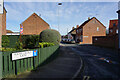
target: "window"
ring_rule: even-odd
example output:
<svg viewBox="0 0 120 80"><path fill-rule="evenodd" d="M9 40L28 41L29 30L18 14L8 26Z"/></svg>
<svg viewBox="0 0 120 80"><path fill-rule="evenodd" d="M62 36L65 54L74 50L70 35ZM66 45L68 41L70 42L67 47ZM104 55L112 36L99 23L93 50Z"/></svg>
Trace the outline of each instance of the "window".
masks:
<svg viewBox="0 0 120 80"><path fill-rule="evenodd" d="M97 38L94 39L97 40Z"/></svg>
<svg viewBox="0 0 120 80"><path fill-rule="evenodd" d="M114 24L113 22L113 26L116 26L115 22Z"/></svg>
<svg viewBox="0 0 120 80"><path fill-rule="evenodd" d="M110 30L111 33L114 31Z"/></svg>
<svg viewBox="0 0 120 80"><path fill-rule="evenodd" d="M99 27L97 27L97 31L99 31Z"/></svg>
<svg viewBox="0 0 120 80"><path fill-rule="evenodd" d="M117 28L116 33L118 33L118 29Z"/></svg>

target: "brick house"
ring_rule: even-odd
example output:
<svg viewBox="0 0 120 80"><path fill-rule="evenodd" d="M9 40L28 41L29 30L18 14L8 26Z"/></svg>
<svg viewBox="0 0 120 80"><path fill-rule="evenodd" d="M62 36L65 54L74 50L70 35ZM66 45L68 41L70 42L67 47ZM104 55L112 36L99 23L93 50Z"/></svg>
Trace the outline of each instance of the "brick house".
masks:
<svg viewBox="0 0 120 80"><path fill-rule="evenodd" d="M50 28L49 24L46 22L39 16L35 13L34 13L29 17L25 20L25 21L20 24L20 26L23 26L23 35L36 35L40 34L40 32L44 31L42 30L49 29Z"/></svg>
<svg viewBox="0 0 120 80"><path fill-rule="evenodd" d="M7 12L5 8L3 8L3 12L4 13L0 14L0 48L1 46L1 37L2 35L6 35L6 14Z"/></svg>
<svg viewBox="0 0 120 80"><path fill-rule="evenodd" d="M6 14L7 12L5 8L3 8L3 14L0 14L0 19L1 17L2 23L1 22L2 25L2 35L6 35Z"/></svg>
<svg viewBox="0 0 120 80"><path fill-rule="evenodd" d="M87 21L86 21L76 29L76 38L77 42L79 42L81 44L92 44L92 37L95 36L106 36L106 28L97 18L94 17L90 19L89 17Z"/></svg>
<svg viewBox="0 0 120 80"><path fill-rule="evenodd" d="M118 19L114 19L116 20L110 20L109 25L109 35L113 35L118 34Z"/></svg>
<svg viewBox="0 0 120 80"><path fill-rule="evenodd" d="M76 38L76 28L74 27L72 27L72 30L67 34L70 34L71 35L73 40L77 39Z"/></svg>

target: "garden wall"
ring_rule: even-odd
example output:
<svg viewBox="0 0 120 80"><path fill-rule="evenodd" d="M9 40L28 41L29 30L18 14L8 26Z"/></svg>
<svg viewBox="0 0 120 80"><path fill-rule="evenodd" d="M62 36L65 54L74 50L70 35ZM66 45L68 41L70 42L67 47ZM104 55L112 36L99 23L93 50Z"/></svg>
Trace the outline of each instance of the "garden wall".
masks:
<svg viewBox="0 0 120 80"><path fill-rule="evenodd" d="M12 61L12 53L16 53L14 52L9 52L11 51L5 52L0 52L0 78L4 78L12 75L17 75L26 71L29 71L35 68L40 65L44 62L50 57L55 54L57 54L59 49L59 45L55 45L57 46L52 46L43 48L35 49L33 50L38 50L38 55L35 57L26 58L14 61ZM23 52L21 51L16 51L19 52Z"/></svg>
<svg viewBox="0 0 120 80"><path fill-rule="evenodd" d="M104 47L114 48L118 49L118 35L116 34L117 35L108 36L110 35L106 36L94 36L93 39L93 45Z"/></svg>

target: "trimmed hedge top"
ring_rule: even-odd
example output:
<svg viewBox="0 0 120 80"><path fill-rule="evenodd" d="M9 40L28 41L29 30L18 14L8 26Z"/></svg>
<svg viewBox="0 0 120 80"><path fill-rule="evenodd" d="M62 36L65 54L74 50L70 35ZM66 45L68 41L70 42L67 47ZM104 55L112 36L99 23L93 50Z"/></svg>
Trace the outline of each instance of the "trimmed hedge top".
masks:
<svg viewBox="0 0 120 80"><path fill-rule="evenodd" d="M56 44L55 45L59 44L61 40L61 36L59 32L55 30L51 29L47 29L43 31L40 33L40 42L48 42Z"/></svg>

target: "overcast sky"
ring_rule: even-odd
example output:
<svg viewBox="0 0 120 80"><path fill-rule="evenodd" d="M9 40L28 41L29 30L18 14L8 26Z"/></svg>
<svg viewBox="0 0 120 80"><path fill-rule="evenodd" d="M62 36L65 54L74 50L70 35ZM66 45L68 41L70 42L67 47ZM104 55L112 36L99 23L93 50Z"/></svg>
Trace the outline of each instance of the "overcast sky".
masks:
<svg viewBox="0 0 120 80"><path fill-rule="evenodd" d="M116 2L63 2L61 6L56 5L59 3L55 2L5 2L4 5L7 11L7 29L11 30L15 32L18 32L20 28L20 24L33 13L35 12L36 13L39 15L41 14L41 18L42 18L49 24L52 29L54 29L58 30L58 20L59 22L59 30L61 34L61 35L65 35L67 32L67 28L69 32L71 30L73 26L76 27L76 25L80 25L81 24L90 17L95 17L99 20L108 28L109 26L109 20L113 19L117 19L118 17L116 12L118 9L118 3ZM58 8L59 10L59 15L58 12Z"/></svg>

